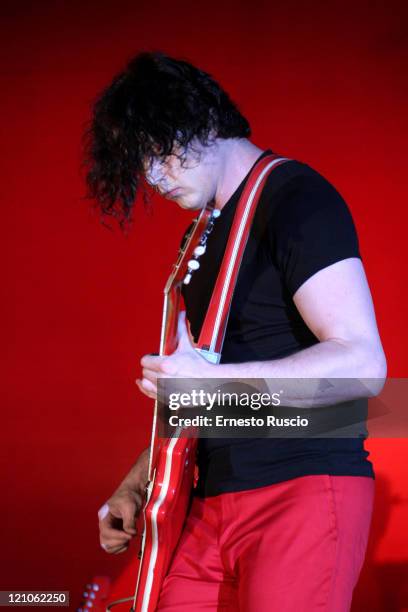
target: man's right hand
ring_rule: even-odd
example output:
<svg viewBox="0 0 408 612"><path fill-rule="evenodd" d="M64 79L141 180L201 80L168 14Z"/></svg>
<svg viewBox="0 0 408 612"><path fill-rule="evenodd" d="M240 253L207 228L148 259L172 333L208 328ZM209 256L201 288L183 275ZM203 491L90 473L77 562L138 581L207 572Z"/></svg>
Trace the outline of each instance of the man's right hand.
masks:
<svg viewBox="0 0 408 612"><path fill-rule="evenodd" d="M127 549L131 540L137 533L135 525L135 520L139 513L142 507L147 479L149 455L147 448L139 457L136 463L111 497L98 511L100 538L100 543L106 552L116 554L123 552Z"/></svg>

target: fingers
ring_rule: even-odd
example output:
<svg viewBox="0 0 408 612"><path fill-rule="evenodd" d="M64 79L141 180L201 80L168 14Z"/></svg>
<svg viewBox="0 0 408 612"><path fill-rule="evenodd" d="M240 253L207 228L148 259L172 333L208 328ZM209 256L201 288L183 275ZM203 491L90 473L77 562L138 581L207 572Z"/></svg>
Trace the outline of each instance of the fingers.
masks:
<svg viewBox="0 0 408 612"><path fill-rule="evenodd" d="M105 552L109 553L110 554L118 554L127 550L129 546L129 542L124 543L120 541L116 540L112 539L114 540L110 540L107 542L101 542L101 546Z"/></svg>
<svg viewBox="0 0 408 612"><path fill-rule="evenodd" d="M106 518L106 517L109 513L109 507L107 503L106 503L99 509L98 513L98 517L100 521L101 521Z"/></svg>
<svg viewBox="0 0 408 612"><path fill-rule="evenodd" d="M100 530L101 540L105 542L109 540L115 539L119 539L123 543L126 541L131 539L132 534L119 529L114 528L107 524L100 523ZM136 534L136 530L134 534Z"/></svg>
<svg viewBox="0 0 408 612"><path fill-rule="evenodd" d="M157 393L157 374L159 373L145 362L152 358L148 355L141 358L142 372L142 379L137 379L135 381L138 386L140 391L152 399L156 399Z"/></svg>
<svg viewBox="0 0 408 612"><path fill-rule="evenodd" d="M154 386L155 385L157 380L158 372L152 370L147 368L143 368L142 371L142 380L147 382ZM150 385L146 387L148 391L150 389Z"/></svg>
<svg viewBox="0 0 408 612"><path fill-rule="evenodd" d="M186 316L186 312L184 311L180 311L178 315L178 331L182 331L186 329L187 321Z"/></svg>
<svg viewBox="0 0 408 612"><path fill-rule="evenodd" d="M153 356L150 354L144 355L141 359L140 363L143 368L149 369L156 373L156 374L161 371L162 362L166 359L164 356Z"/></svg>
<svg viewBox="0 0 408 612"><path fill-rule="evenodd" d="M178 345L177 350L191 349L192 345L192 342L185 311L181 311L179 314L178 323Z"/></svg>
<svg viewBox="0 0 408 612"><path fill-rule="evenodd" d="M187 342L189 343L188 330L187 332L185 315L184 311L179 313L177 332L178 342L177 347L177 351L183 350Z"/></svg>
<svg viewBox="0 0 408 612"><path fill-rule="evenodd" d="M143 380L138 379L135 381L139 389L143 394L152 399L156 399L156 393L152 390L147 389Z"/></svg>
<svg viewBox="0 0 408 612"><path fill-rule="evenodd" d="M112 554L119 554L125 552L128 548L128 546L124 546L120 548L113 551L112 550Z"/></svg>
<svg viewBox="0 0 408 612"><path fill-rule="evenodd" d="M128 534L132 536L136 535L137 531L135 524L135 514L132 509L127 507L123 510L122 515L123 530Z"/></svg>
<svg viewBox="0 0 408 612"><path fill-rule="evenodd" d="M185 322L186 322L186 326L189 338L190 344L192 347L196 347L197 345L197 344L194 339L193 335L191 331L191 327L190 323L186 317Z"/></svg>
<svg viewBox="0 0 408 612"><path fill-rule="evenodd" d="M124 550L128 548L130 541L132 537L129 533L123 532L110 528L106 526L100 526L100 544L103 549L107 552L111 553L115 553L122 549Z"/></svg>
<svg viewBox="0 0 408 612"><path fill-rule="evenodd" d="M135 518L139 512L142 504L142 498L137 492L133 491L130 495L128 491L125 496L116 494L116 499L104 504L98 512L100 539L100 546L107 552L116 554L122 552L128 548L130 541L137 533L135 522Z"/></svg>

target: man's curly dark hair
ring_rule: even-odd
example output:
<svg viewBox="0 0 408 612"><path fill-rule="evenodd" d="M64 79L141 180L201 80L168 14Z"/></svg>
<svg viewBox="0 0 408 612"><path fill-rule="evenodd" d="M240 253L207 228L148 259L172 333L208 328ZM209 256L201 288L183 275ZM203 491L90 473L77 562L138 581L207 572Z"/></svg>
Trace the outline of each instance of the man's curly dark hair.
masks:
<svg viewBox="0 0 408 612"><path fill-rule="evenodd" d="M85 133L85 165L87 169L86 180L88 188L87 197L94 199L104 215L110 215L117 219L121 227L132 221L132 209L147 160L170 155L178 144L183 151L196 138L205 146L215 138L242 138L250 136L250 125L228 95L210 75L185 61L170 57L160 52L144 52L135 56L128 64L124 71L116 76L108 87L103 90L94 103L91 121Z"/></svg>

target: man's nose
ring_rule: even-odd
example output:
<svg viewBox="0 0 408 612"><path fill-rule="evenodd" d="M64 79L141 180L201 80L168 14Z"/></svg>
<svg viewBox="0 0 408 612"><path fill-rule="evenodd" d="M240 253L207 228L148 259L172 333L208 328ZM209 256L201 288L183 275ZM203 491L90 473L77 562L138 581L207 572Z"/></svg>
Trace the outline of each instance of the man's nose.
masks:
<svg viewBox="0 0 408 612"><path fill-rule="evenodd" d="M147 171L145 175L147 182L152 185L156 186L164 176L164 169L163 165L159 162L153 161L150 167Z"/></svg>

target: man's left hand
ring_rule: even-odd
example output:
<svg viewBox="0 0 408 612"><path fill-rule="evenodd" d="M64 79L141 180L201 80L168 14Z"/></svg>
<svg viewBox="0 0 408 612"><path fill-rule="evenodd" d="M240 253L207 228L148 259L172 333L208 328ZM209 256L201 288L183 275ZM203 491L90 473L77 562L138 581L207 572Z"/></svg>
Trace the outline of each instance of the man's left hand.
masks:
<svg viewBox="0 0 408 612"><path fill-rule="evenodd" d="M179 314L178 325L178 344L177 348L171 356L153 356L148 354L142 357L141 361L142 371L142 379L137 379L136 382L141 392L153 399L157 399L157 378L162 377L197 378L215 377L214 371L215 365L210 363L195 350L189 331L184 311Z"/></svg>

